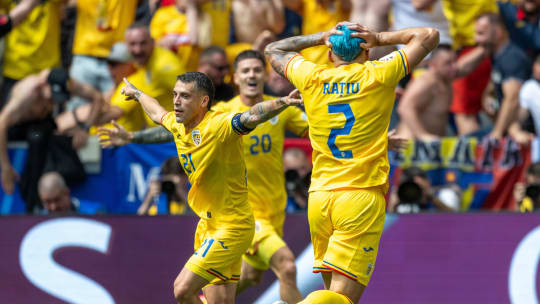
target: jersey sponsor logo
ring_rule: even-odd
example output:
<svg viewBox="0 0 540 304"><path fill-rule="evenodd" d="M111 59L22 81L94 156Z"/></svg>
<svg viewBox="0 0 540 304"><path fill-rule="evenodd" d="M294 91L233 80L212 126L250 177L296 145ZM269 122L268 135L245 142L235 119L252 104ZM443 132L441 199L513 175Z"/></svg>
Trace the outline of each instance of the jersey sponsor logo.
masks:
<svg viewBox="0 0 540 304"><path fill-rule="evenodd" d="M278 122L278 116L273 116L275 117L272 117L269 121L272 125L276 125Z"/></svg>
<svg viewBox="0 0 540 304"><path fill-rule="evenodd" d="M323 94L333 94L344 95L355 94L359 92L359 84L358 82L354 83L344 82L333 82L329 83L324 83L323 86Z"/></svg>
<svg viewBox="0 0 540 304"><path fill-rule="evenodd" d="M197 146L199 146L201 142L201 135L200 130L196 129L192 131L192 137L193 143Z"/></svg>

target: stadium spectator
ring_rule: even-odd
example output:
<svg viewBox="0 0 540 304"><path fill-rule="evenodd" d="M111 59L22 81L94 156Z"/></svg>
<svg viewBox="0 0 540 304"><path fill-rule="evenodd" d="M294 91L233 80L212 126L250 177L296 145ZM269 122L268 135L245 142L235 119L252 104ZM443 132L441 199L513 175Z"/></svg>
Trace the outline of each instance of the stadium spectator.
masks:
<svg viewBox="0 0 540 304"><path fill-rule="evenodd" d="M513 194L515 202L517 203L518 209L521 212L525 212L540 211L540 162L535 162L537 163L533 163L528 167L524 183L519 182L514 185L514 190Z"/></svg>
<svg viewBox="0 0 540 304"><path fill-rule="evenodd" d="M447 19L443 12L442 4L442 0L392 0L393 29L396 30L413 27L432 27L438 30L440 34L440 44L447 45L452 45L452 39L449 30L449 24Z"/></svg>
<svg viewBox="0 0 540 304"><path fill-rule="evenodd" d="M234 32L234 39L236 42L254 44L261 34L266 31L270 31L272 34L277 35L281 33L285 26L285 12L282 0L265 0L261 1L255 0L236 0L232 2L232 16Z"/></svg>
<svg viewBox="0 0 540 304"><path fill-rule="evenodd" d="M533 67L532 78L526 81L520 90L519 102L520 106L518 112L518 120L512 124L509 130L510 135L519 143L525 144L531 141L535 134L539 134L540 130L540 53L536 58ZM531 117L533 122L533 130L527 130L527 128L523 126L529 121L529 117Z"/></svg>
<svg viewBox="0 0 540 304"><path fill-rule="evenodd" d="M160 178L151 181L146 195L136 214L143 215L170 214L178 215L187 213L187 195L188 191L187 186L188 182L187 177L180 165L178 157L175 156L168 159L161 165Z"/></svg>
<svg viewBox="0 0 540 304"><path fill-rule="evenodd" d="M0 114L0 164L2 172L2 187L5 193L13 194L15 183L19 179L17 173L13 168L8 156L7 145L7 140L26 140L29 144L27 162L21 182L21 193L27 204L28 211L32 210L39 200L37 194L37 182L44 168L48 153L52 148L50 144L52 136L56 126L52 116L53 108L69 99L70 94L77 95L93 101L94 108L99 109L103 103L101 94L96 90L88 85L68 78L67 72L61 69L45 70L38 74L31 75L18 82L14 87L10 99ZM87 122L82 122L77 129L73 131L73 147L78 148L84 145L88 137L88 128L94 121L98 112L94 112Z"/></svg>
<svg viewBox="0 0 540 304"><path fill-rule="evenodd" d="M210 16L211 24L210 31L200 34L210 35L211 39L210 40L212 45L215 45L224 48L228 45L229 41L230 29L232 0L198 0L199 3L203 12L209 16Z"/></svg>
<svg viewBox="0 0 540 304"><path fill-rule="evenodd" d="M56 172L49 172L41 176L38 183L38 191L43 207L43 214L54 214L56 215L63 214L77 213L77 207L73 202L70 196L70 190L67 186L62 176Z"/></svg>
<svg viewBox="0 0 540 304"><path fill-rule="evenodd" d="M519 0L515 3L508 1L497 1L497 2L501 16L509 33L511 39L515 44L523 49L529 56L532 60L536 55L540 54L540 2L536 0Z"/></svg>
<svg viewBox="0 0 540 304"><path fill-rule="evenodd" d="M525 53L510 40L502 19L498 14L488 13L478 17L476 24L476 35L475 40L481 45L493 50L494 54L492 72L491 78L496 96L497 103L487 110L496 113L496 117L493 130L489 133L489 137L493 139L499 139L503 137L512 123L517 120L517 115L519 103L519 92L523 83L529 78L531 71L531 62Z"/></svg>
<svg viewBox="0 0 540 304"><path fill-rule="evenodd" d="M209 46L211 42L209 33L211 25L211 21L209 16L206 12L202 11L195 1L191 0L177 0L174 4L160 7L156 12L152 19L150 26L150 31L152 36L155 40L157 45L168 49L176 53L184 66L186 66L186 71L195 71L197 68L199 57L201 50Z"/></svg>
<svg viewBox="0 0 540 304"><path fill-rule="evenodd" d="M490 58L486 58L476 69L466 76L455 80L453 84L453 96L451 110L454 115L457 130L459 135L468 134L479 130L480 126L478 119L478 115L482 109L482 100L483 94L489 82L491 70L491 63ZM487 12L497 12L497 7L494 0L472 0L464 1L440 0L443 4L443 11L448 20L450 33L453 43L453 48L458 51L458 58L471 51L476 46L475 35L475 21L478 16ZM430 2L433 0L415 0L415 2Z"/></svg>
<svg viewBox="0 0 540 304"><path fill-rule="evenodd" d="M70 69L70 76L77 80L88 84L102 92L108 91L114 88L114 83L112 79L105 59L109 54L112 47L116 42L122 41L125 30L132 24L135 19L135 12L137 5L137 1L112 0L80 0L76 2L77 6L75 30L73 44L73 57ZM71 110L89 102L86 100L75 97L68 104L67 109Z"/></svg>
<svg viewBox="0 0 540 304"><path fill-rule="evenodd" d="M21 23L36 6L40 4L40 0L20 0L12 9L9 1L3 1L0 5L0 38L1 38L8 34L10 31Z"/></svg>
<svg viewBox="0 0 540 304"><path fill-rule="evenodd" d="M206 74L212 81L215 87L215 102L223 101L227 101L233 98L235 94L233 87L225 82L225 77L230 73L230 66L225 51L220 46L211 46L202 51L199 61L199 65L197 71Z"/></svg>
<svg viewBox="0 0 540 304"><path fill-rule="evenodd" d="M392 5L392 0L350 0L351 4L351 9L350 18L346 18L344 19L356 23L361 24L377 32L386 31L389 29L389 21L390 9ZM378 59L391 52L396 47L392 46L379 46L370 50L370 59ZM405 28L413 27L412 25Z"/></svg>
<svg viewBox="0 0 540 304"><path fill-rule="evenodd" d="M62 0L53 0L51 1L41 1L39 5L35 7L25 19L6 36L5 42L5 50L3 58L3 78L1 97L3 107L7 101L12 88L16 82L30 75L38 73L44 69L61 66L60 41L60 32L61 12Z"/></svg>
<svg viewBox="0 0 540 304"><path fill-rule="evenodd" d="M295 89L293 85L285 78L277 73L272 69L268 72L269 74L268 79L265 84L265 89L264 87L265 94L276 96L286 96Z"/></svg>
<svg viewBox="0 0 540 304"><path fill-rule="evenodd" d="M311 176L311 165L304 151L298 148L293 148L291 147L284 151L283 156L283 166L285 178L285 187L287 191L287 195L288 199L287 204L287 212L291 213L306 209L308 201L308 192Z"/></svg>
<svg viewBox="0 0 540 304"><path fill-rule="evenodd" d="M351 0L284 0L284 5L302 16L302 35L314 34L323 31L330 30L336 24L341 21L349 19L351 8ZM302 51L302 55L309 60L319 64L330 64L328 57L328 49L323 46L316 46Z"/></svg>
<svg viewBox="0 0 540 304"><path fill-rule="evenodd" d="M398 111L401 119L397 133L406 138L412 138L426 141L437 140L446 135L449 121L449 112L452 99L452 81L457 77L462 77L468 74L490 54L489 50L484 47L479 47L463 56L456 61L455 51L448 45L440 45L432 51L426 71L419 77L410 82L399 102Z"/></svg>
<svg viewBox="0 0 540 304"><path fill-rule="evenodd" d="M172 110L172 105L170 102L170 92L174 86L176 76L184 72L185 68L176 55L172 52L159 46L155 46L147 25L136 23L128 28L125 33L125 43L134 62L136 67L136 71L127 77L128 80L146 91L153 96L168 110ZM133 131L140 130L147 126L156 126L144 113L136 101L130 100L125 100L121 93L122 83L120 83L115 90L110 103L112 105L101 121L109 121L114 118L118 123L129 131Z"/></svg>

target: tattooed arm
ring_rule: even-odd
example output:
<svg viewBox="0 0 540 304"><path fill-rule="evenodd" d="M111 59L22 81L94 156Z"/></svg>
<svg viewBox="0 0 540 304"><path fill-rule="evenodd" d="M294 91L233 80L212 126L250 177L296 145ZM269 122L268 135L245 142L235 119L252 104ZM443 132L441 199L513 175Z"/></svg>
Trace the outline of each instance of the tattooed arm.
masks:
<svg viewBox="0 0 540 304"><path fill-rule="evenodd" d="M98 128L99 142L103 148L122 146L130 143L143 144L154 144L170 142L174 140L172 133L160 126L154 127L152 128L134 132L129 132L112 120L112 124L116 127L112 129L102 127Z"/></svg>
<svg viewBox="0 0 540 304"><path fill-rule="evenodd" d="M303 101L300 94L298 90L295 90L288 95L288 96L262 102L255 105L245 112L240 115L240 122L245 128L249 129L253 129L259 124L277 115L284 110L287 106L291 105L302 104Z"/></svg>

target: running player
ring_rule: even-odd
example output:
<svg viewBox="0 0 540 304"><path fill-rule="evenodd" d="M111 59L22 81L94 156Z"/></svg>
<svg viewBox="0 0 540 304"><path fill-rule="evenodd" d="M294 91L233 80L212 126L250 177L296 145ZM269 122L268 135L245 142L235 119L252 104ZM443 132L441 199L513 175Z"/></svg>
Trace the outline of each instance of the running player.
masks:
<svg viewBox="0 0 540 304"><path fill-rule="evenodd" d="M178 76L173 92L174 113L165 111L155 99L143 93L126 80L122 92L129 99L134 99L140 102L147 115L155 122L160 124L174 135L178 155L192 185L188 198L189 205L200 218L195 237L195 251L175 280L174 285L174 293L178 303L201 303L197 294L202 288L208 303L234 303L237 283L240 277L241 257L250 245L254 235L254 222L252 209L248 203L246 169L244 162L241 135L248 133L261 123L278 114L291 104L299 104L303 101L295 96L284 97L260 103L242 113L226 113L210 110L214 95L214 87L211 81L204 73L190 72Z"/></svg>
<svg viewBox="0 0 540 304"><path fill-rule="evenodd" d="M432 28L414 28L391 32L375 33L361 25L345 22L326 32L289 38L269 44L264 52L276 71L287 78L302 93L309 123L309 134L313 148L313 168L308 207L308 217L315 258L313 271L322 273L326 291L319 291L308 296L302 303L339 303L358 302L371 277L384 224L385 210L384 194L387 190L389 168L386 136L395 95L395 85L439 43L439 33ZM330 48L328 54L335 67L318 65L304 59L298 52L306 48L325 44ZM369 48L404 43L404 48L376 61L368 61Z"/></svg>

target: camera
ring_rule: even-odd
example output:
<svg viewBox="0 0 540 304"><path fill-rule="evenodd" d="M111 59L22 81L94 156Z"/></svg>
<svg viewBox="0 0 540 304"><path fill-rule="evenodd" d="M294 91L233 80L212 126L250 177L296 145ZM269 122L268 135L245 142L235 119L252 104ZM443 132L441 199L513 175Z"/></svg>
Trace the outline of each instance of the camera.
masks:
<svg viewBox="0 0 540 304"><path fill-rule="evenodd" d="M528 197L534 201L535 202L539 200L540 192L540 184L531 184L527 186L525 192L527 197Z"/></svg>
<svg viewBox="0 0 540 304"><path fill-rule="evenodd" d="M176 191L176 189L175 185L172 181L166 180L161 180L161 192L166 194L169 199L172 198Z"/></svg>

